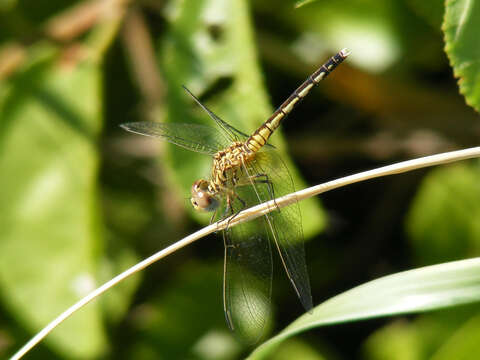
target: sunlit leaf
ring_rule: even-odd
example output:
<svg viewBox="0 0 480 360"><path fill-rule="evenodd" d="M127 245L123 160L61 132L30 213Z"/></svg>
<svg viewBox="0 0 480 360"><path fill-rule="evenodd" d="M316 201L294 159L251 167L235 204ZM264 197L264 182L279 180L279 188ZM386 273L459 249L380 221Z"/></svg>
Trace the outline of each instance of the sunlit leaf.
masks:
<svg viewBox="0 0 480 360"><path fill-rule="evenodd" d="M296 41L294 47L300 55L307 59L325 49L334 49L349 48L354 55L348 60L366 71L375 73L383 71L399 59L402 53L402 45L400 41L399 31L396 26L396 20L399 10L397 2L391 0L379 2L374 0L364 1L350 0L347 7L343 2L331 2L317 1L287 13L289 21L296 22L297 26L302 28L304 32Z"/></svg>
<svg viewBox="0 0 480 360"><path fill-rule="evenodd" d="M298 8L313 2L317 0L300 0L295 3L295 7Z"/></svg>
<svg viewBox="0 0 480 360"><path fill-rule="evenodd" d="M370 336L364 345L366 354L365 358L372 360L392 359L393 360L416 359L421 359L422 350L422 345L425 343L424 338L420 338L420 333L417 328L406 321L400 320L381 329Z"/></svg>
<svg viewBox="0 0 480 360"><path fill-rule="evenodd" d="M414 318L402 318L394 321L374 332L364 344L364 358L371 360L394 359L430 359L469 358L459 354L474 354L480 345L478 341L478 332L474 331L478 318L479 303L448 309L443 311L426 313Z"/></svg>
<svg viewBox="0 0 480 360"><path fill-rule="evenodd" d="M478 29L480 25L480 2L473 0L448 0L446 3L446 11L444 19L443 28L445 35L445 48L451 64L453 68L455 77L459 79L460 92L464 95L467 103L478 111L480 110L480 39L478 35Z"/></svg>
<svg viewBox="0 0 480 360"><path fill-rule="evenodd" d="M277 360L285 360L298 358L304 360L324 360L330 357L325 356L324 357L319 349L324 344L319 344L316 340L315 347L310 346L306 343L301 341L298 339L293 339L291 338L282 343L272 356L271 358ZM330 354L327 351L326 354Z"/></svg>
<svg viewBox="0 0 480 360"><path fill-rule="evenodd" d="M455 259L476 256L480 253L480 225L478 221L480 217L480 189L478 185L480 178L480 170L477 164L459 164L433 170L423 181L412 204L407 220L407 230L412 241L419 264L429 264L439 261L450 261Z"/></svg>
<svg viewBox="0 0 480 360"><path fill-rule="evenodd" d="M6 306L30 332L38 331L57 315L96 286L96 272L95 261L102 238L99 230L96 197L96 183L98 163L96 140L101 124L101 83L98 63L87 61L72 67L57 63L54 51L39 49L33 61L3 86L0 108L0 189L0 209L0 279L1 295ZM97 356L105 350L105 336L98 304L92 304L62 325L46 340L58 350L77 358Z"/></svg>
<svg viewBox="0 0 480 360"><path fill-rule="evenodd" d="M300 332L317 327L371 318L409 313L421 312L480 301L480 258L472 259L440 264L399 273L388 276L372 281L343 293L326 301L315 308L313 314L306 314L300 317L278 335L258 347L251 355L250 359L260 359L265 357L283 340Z"/></svg>
<svg viewBox="0 0 480 360"><path fill-rule="evenodd" d="M464 323L447 341L444 341L441 347L434 355L433 359L438 360L446 360L454 358L461 359L474 359L477 357L480 350L480 316L477 312L477 314Z"/></svg>

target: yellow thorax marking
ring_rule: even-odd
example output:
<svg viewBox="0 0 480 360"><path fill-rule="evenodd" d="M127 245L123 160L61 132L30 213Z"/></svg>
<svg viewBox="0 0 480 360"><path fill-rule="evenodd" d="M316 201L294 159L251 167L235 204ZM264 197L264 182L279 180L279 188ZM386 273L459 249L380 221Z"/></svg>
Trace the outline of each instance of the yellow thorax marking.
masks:
<svg viewBox="0 0 480 360"><path fill-rule="evenodd" d="M229 181L234 181L237 172L236 170L241 168L242 165L254 158L255 153L251 151L248 151L243 142L234 142L232 145L216 153L213 157L212 174L210 188L212 192L218 192L227 186Z"/></svg>

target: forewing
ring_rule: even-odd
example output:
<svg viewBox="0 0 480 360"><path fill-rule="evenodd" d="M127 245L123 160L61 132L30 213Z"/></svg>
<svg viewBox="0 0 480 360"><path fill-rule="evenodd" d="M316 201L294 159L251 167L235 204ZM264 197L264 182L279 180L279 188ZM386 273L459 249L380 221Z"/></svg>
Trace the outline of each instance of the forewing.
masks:
<svg viewBox="0 0 480 360"><path fill-rule="evenodd" d="M225 316L229 326L242 341L249 344L257 342L261 336L270 313L271 284L272 280L272 262L268 226L263 217L224 230L225 252L224 297ZM237 195L249 206L259 203L252 187L237 188ZM233 204L233 210L237 211L243 209L243 204L237 199Z"/></svg>
<svg viewBox="0 0 480 360"><path fill-rule="evenodd" d="M197 124L173 123L147 122L122 123L121 127L128 131L139 134L163 139L177 145L192 151L212 155L229 145L219 131L213 127Z"/></svg>
<svg viewBox="0 0 480 360"><path fill-rule="evenodd" d="M212 111L205 105L187 88L183 86L184 89L194 100L209 116L209 117L215 121L218 126L222 129L227 136L231 142L238 141L243 141L250 137L246 134L238 130L223 120Z"/></svg>
<svg viewBox="0 0 480 360"><path fill-rule="evenodd" d="M303 234L300 209L297 202L280 210L277 209L265 216L267 223L271 230L273 241L280 255L282 263L293 286L304 308L309 312L313 307L309 278L306 264L303 240ZM267 174L267 179L273 186L273 190L267 194L264 192L257 192L262 202L269 200L273 197L279 197L291 193L295 191L293 181L286 166L279 156L273 151L264 151L256 154L255 161L251 162L247 167L248 173ZM256 182L263 178L259 177Z"/></svg>

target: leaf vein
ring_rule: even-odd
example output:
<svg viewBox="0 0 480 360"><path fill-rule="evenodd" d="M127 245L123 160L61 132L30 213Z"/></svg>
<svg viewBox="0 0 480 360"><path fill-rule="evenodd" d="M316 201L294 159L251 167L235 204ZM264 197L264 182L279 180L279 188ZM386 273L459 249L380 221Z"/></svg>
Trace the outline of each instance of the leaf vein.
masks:
<svg viewBox="0 0 480 360"><path fill-rule="evenodd" d="M455 33L454 39L457 41L459 37L467 18L471 8L472 1L470 0L466 0L466 2L463 10L459 18L459 20Z"/></svg>

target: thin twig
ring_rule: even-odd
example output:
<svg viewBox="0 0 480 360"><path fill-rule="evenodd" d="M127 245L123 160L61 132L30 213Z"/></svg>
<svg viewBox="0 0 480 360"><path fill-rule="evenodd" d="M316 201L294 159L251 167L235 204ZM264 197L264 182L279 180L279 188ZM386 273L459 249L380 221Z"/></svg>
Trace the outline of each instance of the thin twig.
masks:
<svg viewBox="0 0 480 360"><path fill-rule="evenodd" d="M36 40L43 41L46 37L64 43L74 42L73 41L96 25L109 19L122 17L127 8L128 4L131 0L89 0L74 5L49 19L42 28L42 36ZM21 42L17 41L12 43L0 50L0 80L5 78L19 69L22 64L28 59L27 55L30 46ZM78 44L73 49L78 50ZM34 35L38 37L36 34L29 34L30 37Z"/></svg>
<svg viewBox="0 0 480 360"><path fill-rule="evenodd" d="M150 109L158 107L163 99L165 94L164 84L158 70L153 43L153 40L141 11L136 8L132 8L126 16L122 33L122 39L129 56L127 59L130 63L130 67L133 73L133 77L137 84Z"/></svg>
<svg viewBox="0 0 480 360"><path fill-rule="evenodd" d="M52 331L56 327L78 310L103 293L118 283L159 260L189 244L215 231L223 229L227 226L233 226L261 216L268 213L278 207L282 208L298 201L344 186L378 177L402 173L418 169L467 159L480 157L480 147L466 149L439 154L406 161L359 173L331 181L296 192L242 211L231 220L227 219L208 226L192 234L151 256L120 274L92 292L61 314L38 333L17 352L11 359L16 360L21 358Z"/></svg>
<svg viewBox="0 0 480 360"><path fill-rule="evenodd" d="M105 8L105 1L91 0L92 1L82 2L71 7L50 19L47 23L44 30L47 35L52 38L59 41L70 41L88 30L97 23L97 22Z"/></svg>
<svg viewBox="0 0 480 360"><path fill-rule="evenodd" d="M67 42L71 41L89 30L99 22L103 18L107 18L113 16L120 11L126 8L128 0L91 0L76 4L50 19L45 26L44 31L48 36L58 41Z"/></svg>
<svg viewBox="0 0 480 360"><path fill-rule="evenodd" d="M26 51L25 47L18 43L11 43L3 46L0 50L0 80L4 79L14 72L18 67L26 58Z"/></svg>

